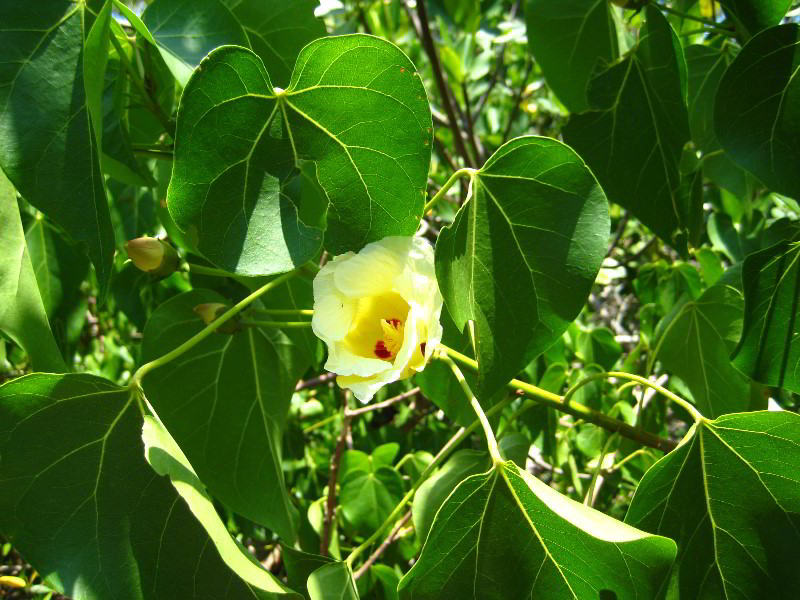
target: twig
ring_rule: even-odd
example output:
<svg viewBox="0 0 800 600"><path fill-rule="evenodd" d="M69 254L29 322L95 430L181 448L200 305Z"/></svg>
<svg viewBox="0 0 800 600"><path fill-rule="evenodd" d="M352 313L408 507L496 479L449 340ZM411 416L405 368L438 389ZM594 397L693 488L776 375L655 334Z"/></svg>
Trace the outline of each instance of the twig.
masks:
<svg viewBox="0 0 800 600"><path fill-rule="evenodd" d="M354 579L357 580L364 575L369 568L384 552L393 542L402 528L411 518L412 512L408 511L404 517L399 521L397 523L383 543L375 550L358 570L354 574Z"/></svg>
<svg viewBox="0 0 800 600"><path fill-rule="evenodd" d="M328 494L326 504L326 508L320 545L320 556L327 556L335 508L336 508L336 489L341 458L347 438L347 435L350 424L350 418L347 414L347 396L345 394L343 404L343 413L344 413L341 431L331 462L331 469L328 484Z"/></svg>
<svg viewBox="0 0 800 600"><path fill-rule="evenodd" d="M415 387L415 388L384 401L353 410L345 409L345 415L350 418L369 412L385 408L416 395L420 392L420 387Z"/></svg>
<svg viewBox="0 0 800 600"><path fill-rule="evenodd" d="M335 379L336 375L335 373L326 373L319 376L308 380L299 382L295 387L295 391L299 391L301 390L319 386L327 383Z"/></svg>
<svg viewBox="0 0 800 600"><path fill-rule="evenodd" d="M447 164L451 172L456 172L458 168L441 140L438 137L434 136L434 145L437 151L441 156Z"/></svg>
<svg viewBox="0 0 800 600"><path fill-rule="evenodd" d="M416 17L403 0L403 5L406 9L413 26L419 37L431 63L432 70L453 135L453 141L457 151L464 161L466 165L475 166L471 159L463 140L462 135L441 66L430 31L427 12L424 1L416 2L417 12Z"/></svg>
<svg viewBox="0 0 800 600"><path fill-rule="evenodd" d="M514 105L510 114L502 139L503 143L507 141L513 125L520 108L520 103L533 68L533 61L528 57L525 73L514 100Z"/></svg>
<svg viewBox="0 0 800 600"><path fill-rule="evenodd" d="M610 245L607 252L606 257L609 257L619 242L624 232L626 226L628 222L630 215L629 211L625 210L620 220L615 236Z"/></svg>
<svg viewBox="0 0 800 600"><path fill-rule="evenodd" d="M473 116L470 110L470 100L466 81L463 81L461 86L466 113L466 121L468 138L476 159L481 164L485 163L482 144L475 134Z"/></svg>

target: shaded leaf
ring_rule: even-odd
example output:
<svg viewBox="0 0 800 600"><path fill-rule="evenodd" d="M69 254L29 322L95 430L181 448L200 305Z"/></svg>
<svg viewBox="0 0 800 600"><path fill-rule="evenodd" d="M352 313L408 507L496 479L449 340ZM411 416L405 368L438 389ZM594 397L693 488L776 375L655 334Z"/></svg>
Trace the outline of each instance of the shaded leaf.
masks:
<svg viewBox="0 0 800 600"><path fill-rule="evenodd" d="M89 20L84 3L65 0L44 0L34 3L4 3L0 8L0 47L4 48L5 55L0 74L0 105L5 108L0 114L0 167L25 199L59 225L77 242L84 244L96 270L101 303L109 289L114 251L114 236L84 86L84 51L85 23Z"/></svg>
<svg viewBox="0 0 800 600"><path fill-rule="evenodd" d="M411 599L475 597L483 600L546 599L613 597L621 600L652 598L668 573L675 556L675 543L671 540L646 534L565 497L512 463L498 463L487 473L469 477L456 488L440 509L419 559L401 581L399 589L400 598Z"/></svg>
<svg viewBox="0 0 800 600"><path fill-rule="evenodd" d="M167 365L151 372L144 380L144 390L161 419L184 451L209 492L236 512L271 529L290 544L295 539L294 508L286 492L281 464L281 436L292 394L299 375L295 370L296 350L286 336L274 329L248 327L231 333L215 333ZM171 299L160 306L148 321L143 334L142 356L144 361L154 360L180 345L205 327L205 323L193 310L195 306L206 303L226 303L225 298L209 290L193 290Z"/></svg>
<svg viewBox="0 0 800 600"><path fill-rule="evenodd" d="M567 108L572 112L581 112L590 108L586 93L592 71L598 63L610 63L619 57L619 51L616 28L611 3L601 0L563 0L555 3L550 0L526 0L525 9L528 42L533 55L542 71L549 86Z"/></svg>
<svg viewBox="0 0 800 600"><path fill-rule="evenodd" d="M0 530L55 590L77 600L176 599L302 598L289 592L271 574L262 568L231 538L190 467L168 435L149 419L145 429L148 465L142 440L142 416L131 393L104 379L86 374L55 375L33 374L0 386L0 477ZM174 486L158 473L171 475Z"/></svg>
<svg viewBox="0 0 800 600"><path fill-rule="evenodd" d="M797 75L800 64L800 25L793 23L772 28L757 35L742 49L725 72L718 86L714 108L714 130L719 141L729 157L741 167L751 172L771 190L800 199L800 174L796 168L800 158L800 146L796 143L800 133L800 115L796 108L800 102L800 79Z"/></svg>
<svg viewBox="0 0 800 600"><path fill-rule="evenodd" d="M746 34L753 35L764 29L779 24L788 11L792 4L792 0L720 0L720 4L725 8L726 12L733 16L739 25L744 27Z"/></svg>
<svg viewBox="0 0 800 600"><path fill-rule="evenodd" d="M402 478L393 468L383 466L369 472L358 470L348 472L341 482L341 488L339 500L345 517L358 531L369 534L374 531L385 521L404 495L404 488Z"/></svg>
<svg viewBox="0 0 800 600"><path fill-rule="evenodd" d="M800 555L795 551L800 545L800 499L797 475L800 470L800 416L787 412L758 412L725 416L698 424L690 438L648 470L637 489L625 520L635 527L670 537L678 542L678 558L669 584L681 597L710 599L756 598L795 599L800 593Z"/></svg>
<svg viewBox="0 0 800 600"><path fill-rule="evenodd" d="M561 337L583 306L605 255L610 224L606 199L592 173L571 149L555 140L530 136L518 138L502 146L473 177L470 198L459 211L452 225L443 228L436 244L436 273L445 303L457 327L463 330L469 320L474 320L479 371L477 393L480 398L488 398Z"/></svg>
<svg viewBox="0 0 800 600"><path fill-rule="evenodd" d="M286 569L287 577L287 583L289 587L295 590L299 590L307 600L311 600L308 590L307 584L311 574L323 566L334 562L334 559L300 551L288 546L281 544L284 565Z"/></svg>
<svg viewBox="0 0 800 600"><path fill-rule="evenodd" d="M606 370L611 370L622 354L622 348L615 338L614 334L609 328L602 327L586 330L582 330L579 334L577 340L577 349L583 357L584 364L599 364Z"/></svg>
<svg viewBox="0 0 800 600"><path fill-rule="evenodd" d="M649 5L645 8L646 22L642 27L637 46L622 60L596 71L590 80L587 94L591 111L572 115L563 130L564 140L576 149L597 177L610 200L626 208L663 240L685 254L688 216L681 205L678 195L680 184L679 164L684 145L690 138L686 99L686 66L680 42L666 19L656 7Z"/></svg>
<svg viewBox="0 0 800 600"><path fill-rule="evenodd" d="M745 302L744 313L744 323L741 338L733 353L733 363L736 368L754 380L770 386L782 387L800 394L800 319L798 319L800 291L800 242L780 242L767 249L751 254L745 259L742 270Z"/></svg>

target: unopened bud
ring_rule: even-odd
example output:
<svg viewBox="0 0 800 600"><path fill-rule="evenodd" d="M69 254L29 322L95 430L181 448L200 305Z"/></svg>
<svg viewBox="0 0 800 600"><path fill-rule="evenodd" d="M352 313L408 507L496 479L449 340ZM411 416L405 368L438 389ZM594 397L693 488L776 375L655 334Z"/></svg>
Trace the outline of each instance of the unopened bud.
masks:
<svg viewBox="0 0 800 600"><path fill-rule="evenodd" d="M125 242L125 248L128 256L137 268L145 272L157 275L166 276L171 274L177 270L180 264L180 259L175 249L165 241L156 238L142 237Z"/></svg>
<svg viewBox="0 0 800 600"><path fill-rule="evenodd" d="M0 586L6 586L14 588L24 588L28 585L25 580L19 577L15 576L0 576Z"/></svg>
<svg viewBox="0 0 800 600"><path fill-rule="evenodd" d="M225 312L228 308L225 304L219 303L206 303L204 304L196 305L193 310L201 317L206 324L210 324Z"/></svg>

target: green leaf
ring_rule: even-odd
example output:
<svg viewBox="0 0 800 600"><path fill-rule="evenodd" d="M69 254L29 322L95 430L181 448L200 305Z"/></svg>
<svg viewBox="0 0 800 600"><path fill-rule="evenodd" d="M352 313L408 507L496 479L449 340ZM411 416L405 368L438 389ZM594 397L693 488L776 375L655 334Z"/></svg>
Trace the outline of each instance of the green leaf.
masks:
<svg viewBox="0 0 800 600"><path fill-rule="evenodd" d="M112 0L106 0L103 5L86 37L83 62L84 66L83 74L87 108L91 116L98 154L102 153L103 129L103 93L105 74L110 44L110 32Z"/></svg>
<svg viewBox="0 0 800 600"><path fill-rule="evenodd" d="M800 295L800 241L779 243L767 249L751 254L745 259L742 270L745 302L743 330L739 343L733 353L733 363L736 368L754 380L767 385L785 388L800 394L800 325L798 299Z"/></svg>
<svg viewBox="0 0 800 600"><path fill-rule="evenodd" d="M439 510L420 558L402 580L399 587L400 598L422 600L430 598L479 598L483 600L615 598L621 600L652 598L668 573L676 554L675 542L646 534L567 498L512 463L498 463L487 473L469 477L456 488Z"/></svg>
<svg viewBox="0 0 800 600"><path fill-rule="evenodd" d="M615 338L613 331L604 327L600 327L581 331L578 336L577 341L577 349L582 355L584 364L599 364L606 370L611 370L622 354L622 348Z"/></svg>
<svg viewBox="0 0 800 600"><path fill-rule="evenodd" d="M686 66L680 42L666 19L657 8L650 5L645 8L646 21L641 30L638 44L624 59L594 73L587 91L591 111L572 115L563 130L564 139L581 155L601 183L610 200L626 208L657 235L682 253L686 251L685 231L689 218L679 200L680 177L679 164L684 144L690 139L687 109Z"/></svg>
<svg viewBox="0 0 800 600"><path fill-rule="evenodd" d="M687 301L677 304L671 315L667 315L658 326L655 342L655 354L667 370L681 378L688 386L700 412L711 419L729 413L746 411L749 405L749 381L733 367L728 356L730 351L725 342L726 331L733 324L741 325L743 306L741 294L731 287L719 285L711 288L695 301Z"/></svg>
<svg viewBox="0 0 800 600"><path fill-rule="evenodd" d="M369 472L359 470L351 471L341 480L340 502L344 516L353 526L359 532L368 534L374 531L385 521L404 495L404 488L401 476L392 468L383 466Z"/></svg>
<svg viewBox="0 0 800 600"><path fill-rule="evenodd" d="M282 87L288 86L296 59L303 47L314 40L326 35L326 29L323 21L314 17L314 10L318 5L318 0L294 0L290 2L283 0L222 0L239 20L247 35L250 47L262 59L273 83Z"/></svg>
<svg viewBox="0 0 800 600"><path fill-rule="evenodd" d="M606 252L610 225L606 199L595 178L580 158L568 147L555 140L530 136L515 139L501 147L473 177L470 197L459 211L452 225L442 229L436 245L436 273L445 303L457 327L463 330L469 320L474 320L479 368L477 395L486 399L511 379L537 356L558 340L583 307Z"/></svg>
<svg viewBox="0 0 800 600"><path fill-rule="evenodd" d="M44 0L34 3L4 3L0 9L0 47L4 48L5 57L0 73L0 104L4 109L0 114L0 166L22 196L61 227L77 242L84 244L96 270L99 288L99 301L103 301L109 289L114 251L114 236L84 86L84 48L85 24L88 19L84 3L65 0Z"/></svg>
<svg viewBox="0 0 800 600"><path fill-rule="evenodd" d="M415 529L421 542L424 544L435 518L436 514L444 501L458 484L469 476L484 473L490 461L487 452L468 449L463 449L454 453L440 469L421 485L414 496L414 500L412 508L412 517Z"/></svg>
<svg viewBox="0 0 800 600"><path fill-rule="evenodd" d="M699 423L688 441L656 463L645 475L637 489L626 517L626 522L650 532L671 537L678 543L679 551L670 586L682 598L724 599L753 598L796 599L800 594L800 557L796 550L800 544L800 497L797 492L800 467L800 416L782 411L730 415Z"/></svg>
<svg viewBox="0 0 800 600"><path fill-rule="evenodd" d="M513 462L519 467L524 469L531 446L531 442L525 434L519 433L508 433L498 440L498 448L502 458Z"/></svg>
<svg viewBox="0 0 800 600"><path fill-rule="evenodd" d="M293 390L299 376L297 372L297 351L285 335L274 329L246 327L231 333L216 333L165 366L155 370L144 379L144 392L163 422L184 451L209 492L237 513L268 527L290 544L295 540L294 508L286 492L281 464L281 436ZM144 331L142 353L144 362L156 359L180 345L205 327L205 323L193 310L195 306L206 303L226 303L223 297L209 290L193 290L171 299L160 306L148 321Z"/></svg>
<svg viewBox="0 0 800 600"><path fill-rule="evenodd" d="M391 43L368 36L356 35L320 39L307 46L299 56L290 86L285 90L274 89L260 59L247 49L224 47L213 52L187 85L179 108L174 170L168 194L169 210L180 229L197 232L200 251L217 266L241 274L265 274L286 271L316 255L322 232L298 220L296 207L283 189L302 160L315 161L318 179L329 200L325 246L334 254L360 249L363 245L390 235L411 235L417 228L422 210L430 158L431 116L422 83L409 59Z"/></svg>
<svg viewBox="0 0 800 600"><path fill-rule="evenodd" d="M0 227L0 278L0 330L22 348L31 360L34 369L41 371L64 372L66 368L50 327L46 310L29 253L20 218L20 213L14 189L4 175L0 172Z"/></svg>
<svg viewBox="0 0 800 600"><path fill-rule="evenodd" d="M744 27L746 34L753 35L762 30L779 24L788 11L792 4L792 0L720 0L720 3L739 25Z"/></svg>
<svg viewBox="0 0 800 600"><path fill-rule="evenodd" d="M308 580L308 589L311 600L359 600L352 572L344 562L337 562L323 567L312 573Z"/></svg>
<svg viewBox="0 0 800 600"><path fill-rule="evenodd" d="M796 143L800 133L800 116L796 109L800 100L800 79L797 75L800 64L800 25L792 23L775 27L754 36L742 49L722 76L717 91L714 109L714 128L717 138L728 155L736 164L752 173L771 190L800 199L800 175L796 167L800 159L800 146Z"/></svg>
<svg viewBox="0 0 800 600"><path fill-rule="evenodd" d="M603 0L562 0L558 3L547 0L527 0L525 8L528 41L533 55L544 75L548 85L571 112L581 112L590 108L586 93L588 83L593 70L599 62L610 63L619 57L619 51L616 28L612 13L613 9L610 3Z"/></svg>
<svg viewBox="0 0 800 600"><path fill-rule="evenodd" d="M0 486L0 530L55 590L77 600L173 600L177 598L274 599L287 594L287 598L302 598L287 591L271 574L262 568L230 537L203 488L170 437L151 420L145 426L148 466L142 441L142 418L132 393L104 379L86 374L55 375L33 374L0 386ZM169 474L175 487L157 473Z"/></svg>
<svg viewBox="0 0 800 600"><path fill-rule="evenodd" d="M219 46L230 45L249 47L248 37L241 25L228 7L220 0L156 0L148 5L141 18L141 22L148 30L168 67L180 84L185 87L193 71L207 54Z"/></svg>
<svg viewBox="0 0 800 600"><path fill-rule="evenodd" d="M288 546L281 544L283 556L283 562L286 569L287 577L287 582L290 588L300 591L307 600L312 599L308 593L307 583L312 573L323 566L334 562L334 559L300 551Z"/></svg>

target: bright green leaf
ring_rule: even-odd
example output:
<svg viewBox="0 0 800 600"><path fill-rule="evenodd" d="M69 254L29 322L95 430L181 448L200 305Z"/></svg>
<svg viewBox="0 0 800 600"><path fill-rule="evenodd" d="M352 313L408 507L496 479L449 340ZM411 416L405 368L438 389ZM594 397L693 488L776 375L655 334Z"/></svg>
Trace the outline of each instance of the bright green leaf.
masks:
<svg viewBox="0 0 800 600"><path fill-rule="evenodd" d="M671 540L646 534L567 498L512 463L498 463L488 473L471 476L459 485L440 508L419 559L401 581L399 591L402 599L478 598L482 600L551 599L615 598L621 600L652 598L667 575L675 557L675 543Z"/></svg>
<svg viewBox="0 0 800 600"><path fill-rule="evenodd" d="M548 84L564 105L573 113L590 109L586 93L590 77L598 62L612 63L619 55L616 27L612 13L613 9L610 3L604 0L527 0L525 7L528 41L533 55L544 75Z"/></svg>
<svg viewBox="0 0 800 600"><path fill-rule="evenodd" d="M274 329L247 327L232 333L216 333L167 365L155 370L144 379L144 391L161 419L184 451L209 492L239 514L270 528L289 543L295 539L294 508L286 492L281 464L281 435L292 394L298 378L296 349L286 336ZM187 340L206 326L193 309L203 303L225 302L224 298L209 290L193 290L171 299L160 306L148 321L143 336L142 360L147 361L160 357Z"/></svg>
<svg viewBox="0 0 800 600"><path fill-rule="evenodd" d="M257 563L230 537L198 480L170 437L150 419L145 429L148 465L142 440L142 417L132 393L101 378L83 374L57 375L33 374L0 386L0 485L0 529L52 587L76 600L115 600L131 598L146 600L257 598L263 600L285 597L298 599ZM174 485L157 473L170 475Z"/></svg>
<svg viewBox="0 0 800 600"><path fill-rule="evenodd" d="M87 108L90 114L95 137L98 155L102 152L103 131L103 92L106 68L110 44L110 29L112 0L106 0L103 5L86 37L83 61L84 65L83 74Z"/></svg>
<svg viewBox="0 0 800 600"><path fill-rule="evenodd" d="M220 0L156 0L148 5L141 18L143 25L147 28L167 65L182 87L186 85L193 71L207 54L221 45L233 45L249 47L248 37L241 25L228 7Z"/></svg>
<svg viewBox="0 0 800 600"><path fill-rule="evenodd" d="M790 23L769 29L752 38L739 53L721 78L717 91L714 109L714 128L717 138L728 155L736 164L752 173L771 190L800 199L800 173L797 168L800 158L800 145L796 142L800 136L800 79L797 75L800 64L800 24Z"/></svg>
<svg viewBox="0 0 800 600"><path fill-rule="evenodd" d="M436 247L436 272L445 303L459 329L464 329L469 320L475 320L479 369L477 392L480 398L488 397L503 386L536 357L558 340L583 307L607 249L609 221L606 197L591 172L571 149L555 140L530 136L515 139L501 147L473 177L470 199L460 209L452 226L442 228Z"/></svg>
<svg viewBox="0 0 800 600"><path fill-rule="evenodd" d="M114 254L114 237L84 85L84 50L85 24L88 18L85 3L66 0L42 0L37 2L3 3L0 9L0 45L4 50L4 61L0 70L0 104L5 108L0 114L0 166L23 197L59 225L77 242L85 244L96 271L99 287L99 301L103 301L109 288Z"/></svg>
<svg viewBox="0 0 800 600"><path fill-rule="evenodd" d="M0 262L0 330L18 344L28 355L34 368L39 371L64 372L66 368L51 330L46 310L29 253L20 218L20 213L14 188L0 171L0 254L3 258ZM45 288L45 298L50 300L50 290Z"/></svg>
<svg viewBox="0 0 800 600"><path fill-rule="evenodd" d="M800 595L800 556L796 551L800 544L800 497L798 493L800 465L800 416L787 412L757 412L723 416L716 420L699 423L688 441L656 463L645 475L638 487L626 517L626 522L650 532L668 536L677 541L679 551L670 586L680 597L727 600L750 598L793 600Z"/></svg>
<svg viewBox="0 0 800 600"><path fill-rule="evenodd" d="M800 394L800 325L798 299L800 295L800 242L783 242L748 256L743 264L742 273L745 300L744 321L741 339L733 354L733 363L735 367L756 381L771 386L782 387Z"/></svg>
<svg viewBox="0 0 800 600"><path fill-rule="evenodd" d="M680 42L666 19L657 8L650 5L645 8L646 21L641 30L638 44L624 59L594 73L587 92L591 111L572 115L563 130L564 140L574 147L598 178L610 200L626 208L663 240L681 252L685 252L689 216L681 205L678 193L680 186L679 164L684 145L690 138L686 99L686 65Z"/></svg>
<svg viewBox="0 0 800 600"><path fill-rule="evenodd" d="M404 490L402 478L393 468L383 466L369 472L359 470L348 472L341 482L340 502L344 516L357 530L363 533L372 533L384 522L403 496Z"/></svg>
<svg viewBox="0 0 800 600"><path fill-rule="evenodd" d="M308 589L311 600L359 600L352 572L344 562L337 562L320 568L312 573L308 580Z"/></svg>

